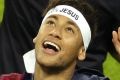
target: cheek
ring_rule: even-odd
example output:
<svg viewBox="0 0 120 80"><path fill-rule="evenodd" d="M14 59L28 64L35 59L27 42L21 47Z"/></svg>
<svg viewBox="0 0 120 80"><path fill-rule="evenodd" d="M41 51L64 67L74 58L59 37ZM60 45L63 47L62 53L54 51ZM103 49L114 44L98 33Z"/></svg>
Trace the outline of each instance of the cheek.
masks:
<svg viewBox="0 0 120 80"><path fill-rule="evenodd" d="M69 38L64 40L64 48L67 53L76 54L78 53L80 46L81 42L80 44L80 40L79 42L77 37L76 39L75 37L71 39Z"/></svg>
<svg viewBox="0 0 120 80"><path fill-rule="evenodd" d="M44 37L47 33L48 32L44 30L46 30L44 26L42 26L39 31L36 37L36 41L38 41Z"/></svg>
<svg viewBox="0 0 120 80"><path fill-rule="evenodd" d="M43 43L41 43L44 38L44 36L40 31L36 37L35 44L35 48L40 48L40 45Z"/></svg>
<svg viewBox="0 0 120 80"><path fill-rule="evenodd" d="M77 49L80 44L80 39L76 38L78 37L74 37L70 36L72 37L67 38L69 37L65 38L64 39L64 43L66 47L74 49L72 48L75 48L76 50L76 47Z"/></svg>
<svg viewBox="0 0 120 80"><path fill-rule="evenodd" d="M44 33L45 29L44 25L43 27L42 25L39 31L39 35L40 34Z"/></svg>
<svg viewBox="0 0 120 80"><path fill-rule="evenodd" d="M67 48L64 53L61 57L62 58L61 61L62 59L62 64L66 64L66 65L71 63L75 61L78 57L78 54L76 52L78 51L72 48L70 49L69 47L69 51Z"/></svg>

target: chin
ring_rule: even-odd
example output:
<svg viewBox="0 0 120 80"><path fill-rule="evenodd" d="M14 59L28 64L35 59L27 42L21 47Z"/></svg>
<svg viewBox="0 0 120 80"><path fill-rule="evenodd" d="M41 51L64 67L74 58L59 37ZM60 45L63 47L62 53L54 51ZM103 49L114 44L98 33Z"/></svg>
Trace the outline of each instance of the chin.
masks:
<svg viewBox="0 0 120 80"><path fill-rule="evenodd" d="M55 59L54 60L52 59L46 58L48 59L43 58L45 59L41 59L37 60L37 63L42 66L47 67L60 67L64 66L61 62Z"/></svg>

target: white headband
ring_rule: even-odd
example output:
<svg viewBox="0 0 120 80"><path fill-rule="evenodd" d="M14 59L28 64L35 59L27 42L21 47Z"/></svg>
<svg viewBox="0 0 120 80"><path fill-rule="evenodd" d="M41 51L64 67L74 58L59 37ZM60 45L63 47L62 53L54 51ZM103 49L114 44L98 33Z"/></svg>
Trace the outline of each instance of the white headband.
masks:
<svg viewBox="0 0 120 80"><path fill-rule="evenodd" d="M85 51L86 51L90 42L91 38L91 31L89 25L84 17L81 12L74 8L70 6L66 5L60 5L56 6L55 8L53 8L47 12L47 13L42 22L43 23L46 19L47 18L52 15L57 14L65 16L69 18L75 22L79 28L81 32L82 36L85 49Z"/></svg>

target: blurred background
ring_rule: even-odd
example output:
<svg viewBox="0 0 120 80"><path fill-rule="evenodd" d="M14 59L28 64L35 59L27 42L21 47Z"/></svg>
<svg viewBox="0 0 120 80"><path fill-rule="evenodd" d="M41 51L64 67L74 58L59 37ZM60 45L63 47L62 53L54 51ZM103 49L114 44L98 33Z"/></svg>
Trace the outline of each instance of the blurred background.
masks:
<svg viewBox="0 0 120 80"><path fill-rule="evenodd" d="M112 58L112 56L108 54L107 60L104 62L104 72L106 76L110 78L110 80L120 80L120 64ZM0 0L0 23L2 20L3 13L4 5L4 0Z"/></svg>
<svg viewBox="0 0 120 80"><path fill-rule="evenodd" d="M0 22L2 20L3 10L3 4L4 6L3 1L5 0L0 0Z"/></svg>

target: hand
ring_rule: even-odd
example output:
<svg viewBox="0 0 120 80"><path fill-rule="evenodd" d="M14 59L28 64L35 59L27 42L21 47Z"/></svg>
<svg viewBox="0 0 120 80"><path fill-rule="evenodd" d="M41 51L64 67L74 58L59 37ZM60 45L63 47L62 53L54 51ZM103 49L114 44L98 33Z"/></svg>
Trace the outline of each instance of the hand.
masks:
<svg viewBox="0 0 120 80"><path fill-rule="evenodd" d="M119 26L118 31L113 31L112 33L112 37L113 35L112 41L116 50L120 56L120 28Z"/></svg>

